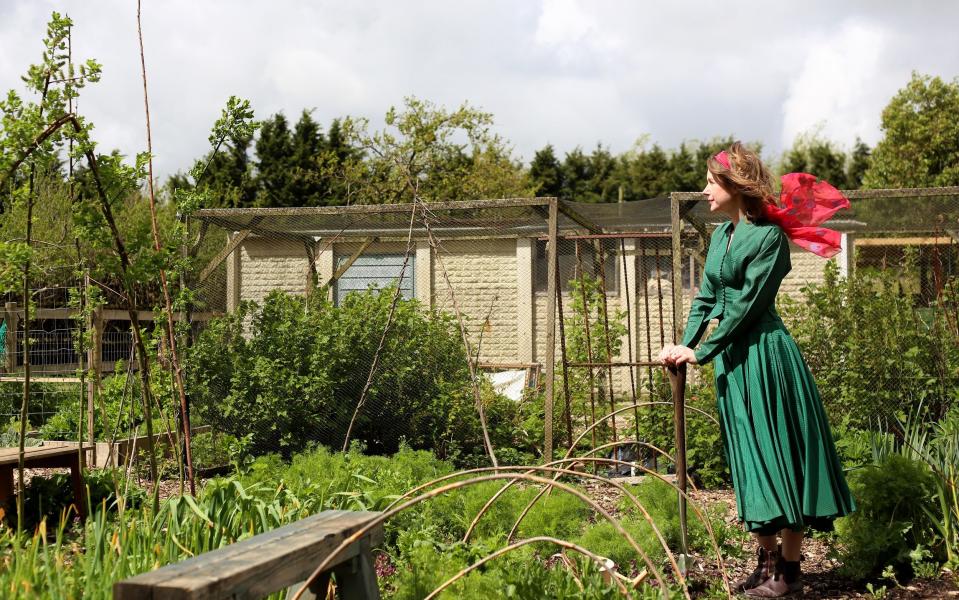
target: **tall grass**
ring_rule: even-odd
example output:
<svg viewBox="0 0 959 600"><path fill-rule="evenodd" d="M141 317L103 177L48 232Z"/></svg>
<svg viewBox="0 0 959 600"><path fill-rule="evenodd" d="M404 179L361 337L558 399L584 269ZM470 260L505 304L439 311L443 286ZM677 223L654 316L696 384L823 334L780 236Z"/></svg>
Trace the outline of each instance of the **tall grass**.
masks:
<svg viewBox="0 0 959 600"><path fill-rule="evenodd" d="M179 495L162 503L156 514L148 508L122 509L123 503L114 501L90 508L93 516L81 525L75 523L72 512L64 514L52 531L44 520L31 535L18 535L11 528L0 529L0 597L75 598L110 598L112 585L116 581L256 535L326 509L377 509L394 498L390 491L399 492L452 468L424 452L403 451L393 458L362 456L358 451L332 454L323 449L298 456L289 467L270 457L250 465L241 476L209 481L197 498Z"/></svg>
<svg viewBox="0 0 959 600"><path fill-rule="evenodd" d="M113 582L221 547L327 509L382 509L407 490L453 471L452 466L426 452L403 450L391 457L364 456L360 452L334 453L319 449L296 456L289 465L274 458L261 458L232 477L209 481L195 499L189 495L165 500L155 514L149 506L123 509L117 502L93 507L92 516L82 525L67 514L52 531L44 521L32 535L18 535L8 528L0 531L0 597L75 599L110 598ZM379 580L386 597L406 598L423 597L417 591L442 581L503 544L516 516L538 490L517 485L483 518L469 543L460 541L473 516L500 486L478 485L426 502L386 523L387 538L380 561L387 565ZM555 547L540 542L493 562L454 586L444 597L537 597L535 590L548 590L559 598L613 598L615 591L591 565L574 557L563 558L567 567L544 568L544 564L556 564ZM632 570L630 549L610 546L602 536L591 535L590 511L572 496L555 494L536 506L521 526L521 537L544 535L572 539L615 554L623 563L624 573ZM660 506L663 521L675 522L675 494L664 485L637 489L651 506ZM623 525L644 535L644 544L654 545L649 532L638 525L638 517L623 510ZM635 597L650 593L647 585Z"/></svg>

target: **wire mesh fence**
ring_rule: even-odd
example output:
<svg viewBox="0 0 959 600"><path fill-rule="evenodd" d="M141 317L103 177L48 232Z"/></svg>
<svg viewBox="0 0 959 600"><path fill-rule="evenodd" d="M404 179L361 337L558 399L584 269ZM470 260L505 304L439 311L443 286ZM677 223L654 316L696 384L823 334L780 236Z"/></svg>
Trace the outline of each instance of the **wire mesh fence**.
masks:
<svg viewBox="0 0 959 600"><path fill-rule="evenodd" d="M312 209L203 210L196 215L209 235L220 235L225 247L199 274L196 309L233 314L229 323L209 328L194 345L192 401L199 419L253 445L257 451L289 452L312 442L343 448L356 439L375 451L389 452L402 442L435 449L444 455L483 463L490 451L509 461L524 453L538 461L554 447L565 446L609 411L662 397L663 379L650 364L664 343L672 340L674 271L668 198L643 203L612 205L582 205L546 199L381 207L368 206ZM596 428L595 443L637 435L640 413L637 408ZM700 275L693 259L680 262L679 284L691 289ZM551 233L555 238L555 257L551 257Z"/></svg>
<svg viewBox="0 0 959 600"><path fill-rule="evenodd" d="M847 191L852 206L824 225L842 232L842 251L827 261L792 245L791 270L783 282L777 302L780 312L798 341L817 380L828 412L838 427L884 427L913 414L938 419L951 406L959 385L959 375L953 367L959 343L956 308L957 250L959 246L959 188L924 189ZM693 211L685 218L687 230L696 230L698 235L684 238L684 254L703 255L708 247L708 234L717 224L709 216ZM701 204L699 194L672 194L680 212Z"/></svg>
<svg viewBox="0 0 959 600"><path fill-rule="evenodd" d="M675 195L625 204L585 205L560 201L556 221L555 292L550 294L549 199L395 207L211 210L196 215L225 244L222 252L202 272L197 309L241 315L214 347L247 353L242 363L215 366L229 374L194 382L193 404L201 418L237 437L253 437L259 450L285 452L313 442L340 448L352 438L377 451L388 451L403 441L455 452L485 446L481 425L468 412L485 406L492 438L501 434L499 401L522 407L511 417L529 434L523 449L541 457L549 437L561 448L607 413L628 407L597 428L594 446L616 439L652 439L642 427L665 427L651 409L628 406L669 401L668 385L659 368L651 365L663 344L673 341L699 285L710 233L721 221L700 202L700 194ZM936 305L954 272L955 240L946 225L959 222L957 191L852 192L854 207L828 224L844 233L844 252L827 262L793 247L791 273L783 283L780 297L802 303L811 285L822 284L832 268L842 277L877 264L884 269L911 269L900 281L916 307ZM457 353L456 360L442 363L427 354L437 349L437 329L430 330L430 344L396 322L404 304L414 304L421 313L449 317L443 353ZM441 396L447 392L424 385L450 375L442 369L459 369L458 399L444 408L453 423L428 421L426 404L416 394ZM277 290L293 296L304 321L290 321L292 312L271 295ZM267 356L284 365L280 372L258 371ZM304 327L305 335L284 335L293 323ZM279 354L294 349L299 358L292 364ZM507 456L517 448L515 435L502 451ZM375 302L369 289L389 292ZM471 380L470 367L489 376ZM416 373L412 382L393 371ZM438 437L425 439L423 424ZM684 224L674 232L674 217ZM297 434L283 437L290 426Z"/></svg>
<svg viewBox="0 0 959 600"><path fill-rule="evenodd" d="M317 208L201 210L192 219L192 230L208 245L218 245L187 280L194 299L179 318L193 423L199 429L193 443L198 468L226 464L233 449L289 455L316 443L339 449L358 442L374 452L389 453L404 444L433 450L464 465L489 463L491 453L503 462L541 461L579 440L579 447L657 464L643 444L671 445L673 420L669 382L654 359L663 345L675 341L699 285L710 233L720 222L693 193L620 204L581 204L544 198L457 203ZM836 349L801 344L833 414L874 417L897 396L908 395L910 405L945 411L958 386L951 362L959 323L955 292L959 189L851 192L853 207L827 224L844 234L843 251L828 262L793 247L792 269L780 289L781 311L800 342L829 330L831 343L870 344L870 335L898 335L907 359L879 365L856 382L849 373L865 371L832 365ZM107 441L144 435L129 315L107 304L85 320L68 298L84 284L37 289L31 315L30 354L33 376L28 418L36 436L72 440L81 435ZM18 419L23 377L23 309L12 300L6 304L0 416L7 424ZM158 435L174 438L179 418L167 369L156 374ZM895 298L895 325L867 313L861 321L828 308L889 312ZM76 340L84 327L94 331L92 349L80 357ZM93 376L81 384L76 375L82 358ZM622 450L606 446L625 441L640 442ZM154 315L144 310L139 319L149 327ZM708 384L693 370L691 383Z"/></svg>

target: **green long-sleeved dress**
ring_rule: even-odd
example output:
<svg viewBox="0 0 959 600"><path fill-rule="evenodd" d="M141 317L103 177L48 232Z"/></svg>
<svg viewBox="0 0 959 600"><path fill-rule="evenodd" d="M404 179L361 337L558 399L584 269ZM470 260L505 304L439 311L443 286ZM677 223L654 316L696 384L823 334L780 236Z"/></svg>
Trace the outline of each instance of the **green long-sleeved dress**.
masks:
<svg viewBox="0 0 959 600"><path fill-rule="evenodd" d="M700 365L713 360L722 438L731 471L739 515L748 530L765 535L784 528L798 530L805 526L830 530L833 519L855 510L842 470L817 386L796 344L773 305L782 280L791 268L788 239L779 225L740 221L729 244L734 227L731 221L719 226L712 235L699 294L693 301L682 344L694 348L712 319L720 319L716 328L694 351Z"/></svg>

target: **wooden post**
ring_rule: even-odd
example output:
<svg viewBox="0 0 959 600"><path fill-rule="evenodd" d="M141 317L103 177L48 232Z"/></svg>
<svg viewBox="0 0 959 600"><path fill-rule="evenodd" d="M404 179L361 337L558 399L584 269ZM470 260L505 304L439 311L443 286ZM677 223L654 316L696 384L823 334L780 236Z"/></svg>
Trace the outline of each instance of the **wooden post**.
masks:
<svg viewBox="0 0 959 600"><path fill-rule="evenodd" d="M553 458L553 401L555 369L556 289L557 284L558 240L558 198L549 198L548 226L547 271L548 276L547 291L546 355L545 360L546 366L544 428L545 432L544 451L544 462L550 462Z"/></svg>
<svg viewBox="0 0 959 600"><path fill-rule="evenodd" d="M855 269L854 250L854 235L849 233L841 233L841 249L836 258L838 264L840 277L847 278L851 276Z"/></svg>
<svg viewBox="0 0 959 600"><path fill-rule="evenodd" d="M18 321L17 305L16 302L6 302L4 306L4 319L7 326L4 342L4 363L5 371L9 374L14 374L17 370L17 362L16 358Z"/></svg>
<svg viewBox="0 0 959 600"><path fill-rule="evenodd" d="M87 350L87 364L90 371L86 384L87 388L87 419L88 439L93 446L90 464L97 467L97 453L95 441L95 402L100 382L101 370L103 325L102 310L98 307L89 314L87 328L91 335L91 342ZM89 289L89 282L86 287Z"/></svg>
<svg viewBox="0 0 959 600"><path fill-rule="evenodd" d="M359 554L348 561L334 568L333 572L335 576L342 600L376 600L380 598L372 556L369 536L358 541L360 547Z"/></svg>
<svg viewBox="0 0 959 600"><path fill-rule="evenodd" d="M684 363L677 368L671 366L668 370L674 408L674 426L677 450L675 459L676 479L677 487L685 493L687 489L687 466L686 461L685 412L684 399L687 367ZM685 495L679 494L679 517L680 525L682 561L679 565L685 576L687 567L686 558L688 551L687 514L687 503Z"/></svg>
<svg viewBox="0 0 959 600"><path fill-rule="evenodd" d="M683 328L682 233L683 226L679 198L674 192L671 196L672 259L673 269L672 277L673 299L672 315L673 321L673 341L678 344L682 340ZM675 463L678 487L683 493L687 492L685 421L685 398L686 366L682 365L679 369L670 369L670 379L674 409L674 417L676 452ZM679 494L679 505L681 536L681 548L683 556L682 568L685 572L685 558L688 553L687 540L687 503L684 495Z"/></svg>
<svg viewBox="0 0 959 600"><path fill-rule="evenodd" d="M305 288L305 297L309 299L313 291L318 285L319 278L317 270L316 259L318 247L315 241L311 239L304 239L303 243L307 261Z"/></svg>
<svg viewBox="0 0 959 600"><path fill-rule="evenodd" d="M682 247L682 232L683 224L680 212L680 201L675 195L671 195L672 258L672 279L673 305L672 309L673 327L673 343L678 344L682 338L684 329L683 312Z"/></svg>

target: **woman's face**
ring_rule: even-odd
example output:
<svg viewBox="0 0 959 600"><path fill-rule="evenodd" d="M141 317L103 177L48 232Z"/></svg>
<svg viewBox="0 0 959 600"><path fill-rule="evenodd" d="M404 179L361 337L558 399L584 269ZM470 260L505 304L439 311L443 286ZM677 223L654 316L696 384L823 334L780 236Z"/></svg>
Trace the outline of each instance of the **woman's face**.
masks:
<svg viewBox="0 0 959 600"><path fill-rule="evenodd" d="M719 212L731 215L738 214L741 203L737 197L732 195L718 183L712 172L707 169L707 183L702 193L707 201L711 212Z"/></svg>

